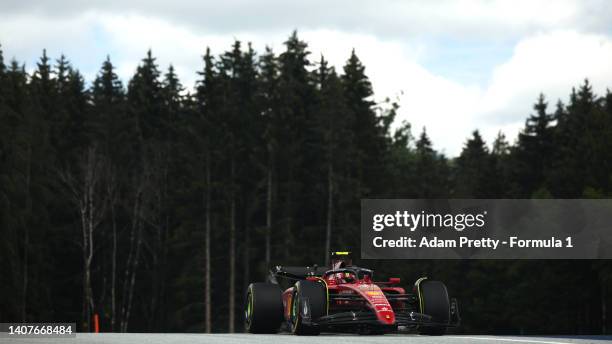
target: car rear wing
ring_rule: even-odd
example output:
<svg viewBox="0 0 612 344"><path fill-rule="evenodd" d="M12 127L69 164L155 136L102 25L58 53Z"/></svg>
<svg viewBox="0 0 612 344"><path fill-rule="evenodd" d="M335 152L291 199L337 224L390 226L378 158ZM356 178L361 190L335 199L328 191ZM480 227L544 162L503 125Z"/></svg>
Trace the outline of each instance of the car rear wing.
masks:
<svg viewBox="0 0 612 344"><path fill-rule="evenodd" d="M328 269L324 267L319 267L317 264L312 266L276 266L271 269L269 275L269 282L273 283L278 284L278 277L290 279L295 280L302 280L314 276L319 277L323 275Z"/></svg>

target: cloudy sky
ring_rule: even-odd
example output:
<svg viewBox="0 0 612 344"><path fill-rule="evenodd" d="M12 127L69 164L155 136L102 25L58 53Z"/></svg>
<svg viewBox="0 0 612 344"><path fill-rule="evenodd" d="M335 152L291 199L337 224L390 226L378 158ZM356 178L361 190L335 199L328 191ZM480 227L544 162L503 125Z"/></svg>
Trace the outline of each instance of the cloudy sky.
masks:
<svg viewBox="0 0 612 344"><path fill-rule="evenodd" d="M451 156L457 155L472 130L479 129L489 144L500 129L513 141L538 94L543 91L553 106L557 99L566 100L572 87L589 77L599 95L612 85L612 5L606 0L582 1L385 1L298 1L275 0L251 1L169 1L149 0L130 1L51 1L1 0L0 5L0 41L6 58L15 58L31 69L44 47L54 59L63 53L91 80L108 53L125 82L150 47L164 69L172 62L186 87L193 87L206 45L217 54L229 48L234 39L251 42L259 52L268 44L277 52L283 51L282 43L294 28L308 44L315 61L321 53L340 69L353 47L366 66L366 71L373 83L377 100L399 97L401 107L399 119L411 122L414 136L425 126L436 148Z"/></svg>

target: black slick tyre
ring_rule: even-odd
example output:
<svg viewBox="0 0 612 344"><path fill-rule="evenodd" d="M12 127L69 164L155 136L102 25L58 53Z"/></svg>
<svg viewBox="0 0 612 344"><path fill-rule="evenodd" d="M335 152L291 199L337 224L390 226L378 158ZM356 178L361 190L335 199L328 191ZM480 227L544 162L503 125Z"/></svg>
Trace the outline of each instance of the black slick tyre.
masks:
<svg viewBox="0 0 612 344"><path fill-rule="evenodd" d="M248 286L245 307L245 328L250 333L277 333L282 322L283 315L282 292L278 285L270 283L253 283Z"/></svg>
<svg viewBox="0 0 612 344"><path fill-rule="evenodd" d="M310 314L310 320L314 321L327 314L327 291L324 283L302 280L295 284L290 311L290 320L292 333L299 335L318 335L320 331L319 327L312 324L306 323L302 317L303 310L306 300L308 300L308 311Z"/></svg>
<svg viewBox="0 0 612 344"><path fill-rule="evenodd" d="M450 303L446 286L441 281L434 281L424 280L418 285L419 301L421 312L432 317L432 325L423 325L419 327L419 333L427 335L441 335L445 334L447 326L450 320Z"/></svg>

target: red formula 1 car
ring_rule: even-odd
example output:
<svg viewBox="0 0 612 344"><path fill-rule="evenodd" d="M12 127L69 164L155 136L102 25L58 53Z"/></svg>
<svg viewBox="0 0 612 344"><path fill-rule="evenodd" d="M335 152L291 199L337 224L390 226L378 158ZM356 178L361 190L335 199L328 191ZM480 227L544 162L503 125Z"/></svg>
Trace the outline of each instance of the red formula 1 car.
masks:
<svg viewBox="0 0 612 344"><path fill-rule="evenodd" d="M282 328L298 335L316 335L322 332L356 332L362 334L381 334L403 330L415 330L422 334L443 335L448 327L458 326L460 320L457 301L449 298L446 286L442 282L430 280L424 277L417 280L412 291L408 292L400 285L400 278L391 278L385 282L373 282L373 271L352 265L348 252L334 252L332 256L332 263L330 268L312 267L287 267L277 266L270 273L270 282L250 284L247 291L245 309L245 327L251 333L276 333ZM284 292L278 283L281 279L292 283Z"/></svg>

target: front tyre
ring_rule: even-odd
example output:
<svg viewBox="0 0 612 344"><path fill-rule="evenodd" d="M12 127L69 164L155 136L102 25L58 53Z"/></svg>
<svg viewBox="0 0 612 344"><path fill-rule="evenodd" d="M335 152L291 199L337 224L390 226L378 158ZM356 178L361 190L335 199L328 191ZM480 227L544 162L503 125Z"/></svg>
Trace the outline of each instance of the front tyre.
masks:
<svg viewBox="0 0 612 344"><path fill-rule="evenodd" d="M270 283L253 283L248 286L245 307L245 328L250 333L277 333L283 318L282 292L278 285Z"/></svg>
<svg viewBox="0 0 612 344"><path fill-rule="evenodd" d="M293 291L290 313L291 330L294 334L301 335L318 335L320 331L319 327L305 321L302 314L306 302L308 302L309 321L314 321L327 314L327 292L326 287L323 283L305 280L303 280L296 283Z"/></svg>
<svg viewBox="0 0 612 344"><path fill-rule="evenodd" d="M423 280L417 287L421 312L432 317L432 325L419 326L419 333L427 335L441 335L445 334L447 326L450 320L450 303L446 286L441 281L435 281Z"/></svg>

